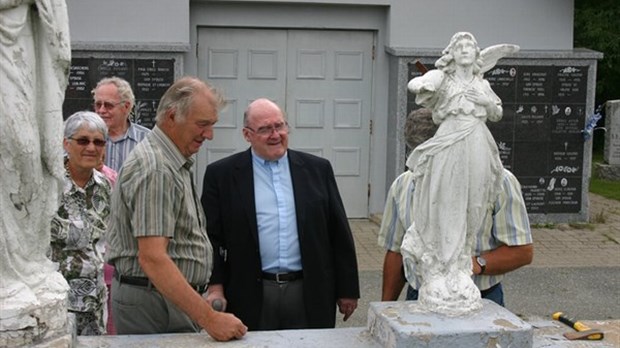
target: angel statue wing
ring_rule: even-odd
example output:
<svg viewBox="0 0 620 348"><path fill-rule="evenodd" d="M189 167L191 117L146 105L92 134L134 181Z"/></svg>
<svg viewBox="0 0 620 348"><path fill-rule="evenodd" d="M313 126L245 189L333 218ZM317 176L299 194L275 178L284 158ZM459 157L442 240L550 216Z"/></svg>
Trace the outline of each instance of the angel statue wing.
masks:
<svg viewBox="0 0 620 348"><path fill-rule="evenodd" d="M480 59L481 63L480 74L484 74L495 66L498 60L506 56L519 51L520 47L518 45L510 44L498 44L486 48L480 52Z"/></svg>

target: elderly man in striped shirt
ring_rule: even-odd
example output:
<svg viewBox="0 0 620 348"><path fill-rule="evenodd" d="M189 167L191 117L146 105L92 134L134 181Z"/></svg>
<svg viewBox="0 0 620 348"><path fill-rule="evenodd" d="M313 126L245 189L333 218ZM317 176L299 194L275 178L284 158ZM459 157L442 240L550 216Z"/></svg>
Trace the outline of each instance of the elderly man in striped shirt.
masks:
<svg viewBox="0 0 620 348"><path fill-rule="evenodd" d="M215 311L201 294L205 292L213 267L213 250L206 232L206 219L194 186L191 169L194 161L192 155L198 152L204 141L213 138L213 127L218 119L218 111L223 104L223 98L210 86L196 78L186 77L176 82L166 91L158 107L155 127L131 153L123 165L112 198L108 237L110 247L108 259L116 268L112 288L112 305L115 325L119 334L146 334L184 332L198 332L203 329L216 340L228 340L244 336L248 328L234 315Z"/></svg>
<svg viewBox="0 0 620 348"><path fill-rule="evenodd" d="M491 213L483 224L484 228L479 231L472 261L474 282L481 292L482 297L504 306L503 290L501 284L504 274L531 263L533 256L532 239L529 222L519 183L512 173L504 169L502 188ZM407 170L394 180L388 193L377 243L386 249L383 268L382 301L397 300L406 282L402 267L403 263L400 248L407 229L412 223L412 214L415 185L412 172ZM418 109L409 115L405 129L405 137L408 144L412 149L433 136L437 128L433 123L431 111L427 109ZM420 283L418 279L407 288L406 300L417 300Z"/></svg>

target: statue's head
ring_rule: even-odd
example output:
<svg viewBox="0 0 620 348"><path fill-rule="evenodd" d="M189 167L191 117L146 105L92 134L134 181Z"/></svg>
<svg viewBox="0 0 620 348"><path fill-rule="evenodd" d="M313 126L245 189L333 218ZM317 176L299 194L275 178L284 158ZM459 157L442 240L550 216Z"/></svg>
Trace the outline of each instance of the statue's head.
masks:
<svg viewBox="0 0 620 348"><path fill-rule="evenodd" d="M450 54L456 45L456 44L462 40L469 40L473 42L477 49L477 56L479 56L480 50L478 46L477 40L475 38L472 33L466 32L457 32L457 33L453 35L448 45L442 52L442 54Z"/></svg>
<svg viewBox="0 0 620 348"><path fill-rule="evenodd" d="M474 73L476 74L480 70L481 62L478 61L480 57L480 49L477 42L476 38L471 33L467 32L456 32L452 37L448 45L442 52L443 56L436 61L435 66L439 69L449 72L453 71L454 67L454 50L457 46L457 44L464 40L472 41L476 51L476 60L474 64Z"/></svg>

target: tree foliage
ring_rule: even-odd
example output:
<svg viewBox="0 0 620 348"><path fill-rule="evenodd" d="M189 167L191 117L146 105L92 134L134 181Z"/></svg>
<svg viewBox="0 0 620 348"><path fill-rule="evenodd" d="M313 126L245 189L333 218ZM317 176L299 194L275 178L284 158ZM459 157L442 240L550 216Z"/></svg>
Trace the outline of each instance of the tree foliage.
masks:
<svg viewBox="0 0 620 348"><path fill-rule="evenodd" d="M575 0L574 39L574 47L583 47L604 53L604 58L598 62L597 73L596 104L599 105L608 100L620 99L620 0Z"/></svg>

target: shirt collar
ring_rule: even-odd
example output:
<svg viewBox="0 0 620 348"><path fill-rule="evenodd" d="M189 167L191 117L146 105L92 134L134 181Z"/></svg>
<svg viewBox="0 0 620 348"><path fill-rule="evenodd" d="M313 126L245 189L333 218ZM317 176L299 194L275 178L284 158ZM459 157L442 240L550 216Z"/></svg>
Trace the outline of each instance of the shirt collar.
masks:
<svg viewBox="0 0 620 348"><path fill-rule="evenodd" d="M286 153L280 158L274 161L272 160L267 160L255 153L254 149L251 149L251 151L253 162L258 163L265 166L268 165L273 162L278 163L282 161L286 161L287 163L288 159L287 156L288 152L284 152Z"/></svg>
<svg viewBox="0 0 620 348"><path fill-rule="evenodd" d="M102 186L106 180L104 175L100 172L95 169L94 168L91 176L83 188L76 185L72 179L68 169L65 169L65 176L67 180L65 183L63 191L67 194L77 191L87 191L92 185ZM64 160L65 162L69 159L65 158Z"/></svg>
<svg viewBox="0 0 620 348"><path fill-rule="evenodd" d="M134 123L128 120L127 121L129 125L125 133L119 138L113 141L116 142L123 141L127 139L134 140L132 141L139 142L137 128L136 128Z"/></svg>
<svg viewBox="0 0 620 348"><path fill-rule="evenodd" d="M151 132L153 140L162 146L164 156L173 163L176 168L184 167L189 170L194 162L193 157L187 158L181 154L178 148L166 134L155 124Z"/></svg>
<svg viewBox="0 0 620 348"><path fill-rule="evenodd" d="M136 128L133 122L129 121L129 126L125 135L123 138L128 138L135 141L138 141L137 137L137 133Z"/></svg>

